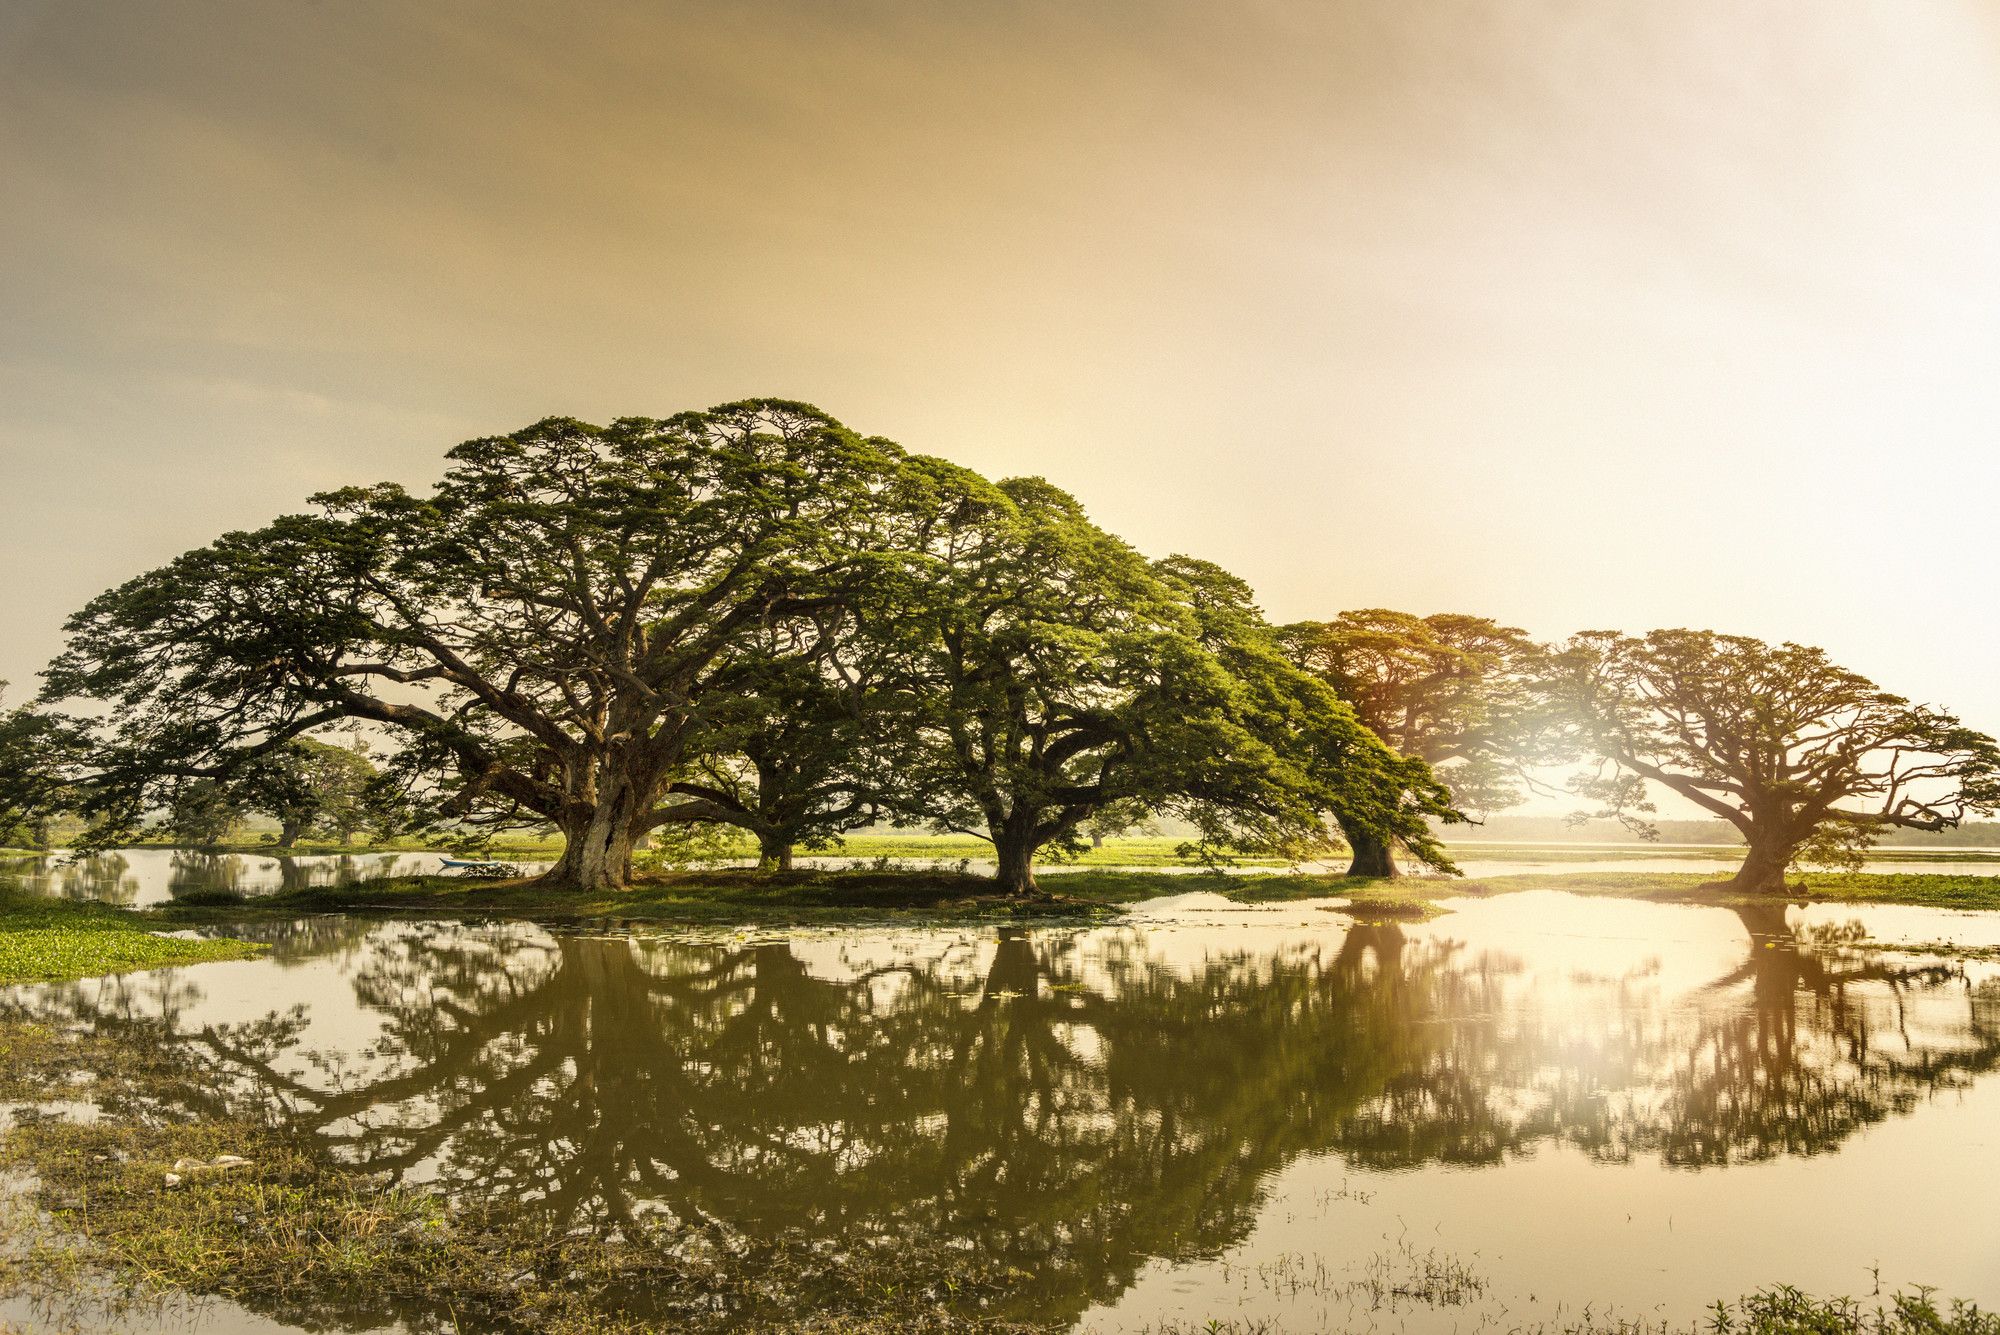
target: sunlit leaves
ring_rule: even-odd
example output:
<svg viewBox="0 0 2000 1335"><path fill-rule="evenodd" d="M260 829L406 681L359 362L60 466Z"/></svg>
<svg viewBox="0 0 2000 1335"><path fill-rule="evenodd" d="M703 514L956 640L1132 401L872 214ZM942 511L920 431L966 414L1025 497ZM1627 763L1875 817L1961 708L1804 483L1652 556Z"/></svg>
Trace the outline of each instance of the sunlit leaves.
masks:
<svg viewBox="0 0 2000 1335"><path fill-rule="evenodd" d="M1802 857L1817 864L1847 865L1885 827L1937 830L2000 807L2000 745L1941 710L1884 692L1864 677L1831 663L1821 649L1789 643L1773 646L1751 638L1677 628L1633 638L1609 631L1576 635L1551 662L1549 684L1587 746L1637 779L1660 783L1741 830L1751 847L1738 882L1773 889L1786 866ZM1614 813L1629 810L1636 787L1592 792Z"/></svg>

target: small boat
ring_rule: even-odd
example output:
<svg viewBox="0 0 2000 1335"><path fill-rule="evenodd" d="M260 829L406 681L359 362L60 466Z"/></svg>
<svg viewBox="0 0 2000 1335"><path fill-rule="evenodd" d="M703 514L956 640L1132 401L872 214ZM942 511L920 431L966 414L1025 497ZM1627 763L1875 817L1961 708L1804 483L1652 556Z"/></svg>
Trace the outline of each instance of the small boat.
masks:
<svg viewBox="0 0 2000 1335"><path fill-rule="evenodd" d="M440 856L440 861L444 868L457 870L462 876L507 878L520 876L521 872L514 864L506 862L450 859Z"/></svg>

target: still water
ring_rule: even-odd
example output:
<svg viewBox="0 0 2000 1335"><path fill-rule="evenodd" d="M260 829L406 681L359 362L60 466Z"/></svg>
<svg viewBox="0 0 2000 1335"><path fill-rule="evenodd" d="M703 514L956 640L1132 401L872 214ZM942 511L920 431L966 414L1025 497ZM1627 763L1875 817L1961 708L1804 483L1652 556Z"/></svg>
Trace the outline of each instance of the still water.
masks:
<svg viewBox="0 0 2000 1335"><path fill-rule="evenodd" d="M133 848L73 860L66 855L0 858L0 876L37 892L71 899L94 900L132 907L153 907L192 893L222 891L253 895L319 886L347 885L390 876L437 874L444 869L438 853L372 853L290 856L267 854L219 854L187 849Z"/></svg>
<svg viewBox="0 0 2000 1335"><path fill-rule="evenodd" d="M267 928L269 959L0 993L0 1006L64 1023L141 1031L235 1073L238 1087L369 1169L467 1194L497 1193L555 1225L610 1230L695 1220L749 1237L795 1231L856 1246L910 1239L983 1249L1022 1276L991 1314L1062 1322L1081 1332L1139 1331L1164 1319L1272 1319L1284 1329L1501 1330L1593 1312L1691 1322L1711 1300L1781 1281L1823 1293L1920 1283L2000 1306L2000 1080L2000 965L1843 946L1856 937L1993 944L1995 917L1905 908L1727 910L1538 893L1466 901L1427 924L1353 924L1328 901L1245 908L1203 893L1151 902L1116 924L1077 928L558 935L524 924L367 923L331 918ZM383 1313L327 1312L352 1329Z"/></svg>

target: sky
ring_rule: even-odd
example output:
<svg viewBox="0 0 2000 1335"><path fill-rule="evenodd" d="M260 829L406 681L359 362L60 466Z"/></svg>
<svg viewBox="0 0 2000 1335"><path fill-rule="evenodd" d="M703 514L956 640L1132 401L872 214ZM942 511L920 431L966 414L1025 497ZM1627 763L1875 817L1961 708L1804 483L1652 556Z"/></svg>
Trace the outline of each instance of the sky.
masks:
<svg viewBox="0 0 2000 1335"><path fill-rule="evenodd" d="M2000 0L1426 0L1008 0L695 2L266 0L0 0L0 478L11 507L0 537L0 669L17 701L90 596L230 529L257 527L323 488L386 479L427 486L452 443L560 414L602 421L767 395L809 400L857 429L1000 476L1043 474L1146 553L1203 555L1247 578L1279 621L1376 606L1489 615L1550 640L1578 630L1692 626L1824 646L1837 662L2000 734L2000 618L1992 617L2000 403Z"/></svg>

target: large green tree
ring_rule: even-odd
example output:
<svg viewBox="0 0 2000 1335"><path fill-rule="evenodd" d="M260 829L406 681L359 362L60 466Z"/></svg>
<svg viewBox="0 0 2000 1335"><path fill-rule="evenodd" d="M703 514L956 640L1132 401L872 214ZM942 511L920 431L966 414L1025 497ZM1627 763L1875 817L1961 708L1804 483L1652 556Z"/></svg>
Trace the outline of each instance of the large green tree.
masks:
<svg viewBox="0 0 2000 1335"><path fill-rule="evenodd" d="M1422 843L1426 836L1419 809L1447 809L1420 761L1402 766L1332 695L1283 662L1240 582L1207 564L1179 558L1155 564L1092 523L1074 499L1038 477L992 484L938 461L922 461L932 481L927 493L912 492L911 550L922 557L861 610L861 640L889 644L896 678L907 684L919 744L895 800L903 811L993 842L1001 887L1010 892L1032 891L1041 850L1077 848L1082 824L1107 809L1172 811L1198 821L1210 843L1279 844L1317 829L1336 786L1359 812Z"/></svg>
<svg viewBox="0 0 2000 1335"><path fill-rule="evenodd" d="M45 703L81 698L111 705L97 724L91 812L110 826L134 824L168 787L193 779L227 780L296 737L344 720L369 722L397 739L394 763L441 822L554 824L567 840L551 886L613 888L624 885L634 842L666 821L727 815L702 799L667 800L715 712L743 693L749 660L731 650L774 624L835 607L878 557L879 494L895 488L903 457L892 444L860 438L808 405L761 399L663 420L632 418L602 428L564 418L457 446L447 476L427 498L388 484L319 496L320 511L226 537L97 598L69 623L67 646L46 674Z"/></svg>
<svg viewBox="0 0 2000 1335"><path fill-rule="evenodd" d="M746 671L745 693L716 715L702 753L671 786L674 794L709 802L715 820L742 829L758 841L763 869L790 870L795 848L820 849L834 845L843 832L873 823L890 812L887 795L895 788L895 765L908 756L907 697L884 679L869 647L841 634L833 623L845 613L832 607L810 622L774 626L741 651Z"/></svg>
<svg viewBox="0 0 2000 1335"><path fill-rule="evenodd" d="M73 780L89 761L90 739L74 721L25 705L0 713L0 846L49 848L52 823L75 810L83 799Z"/></svg>
<svg viewBox="0 0 2000 1335"><path fill-rule="evenodd" d="M1523 801L1515 780L1516 766L1539 734L1535 666L1541 651L1518 629L1466 614L1438 614L1424 617L1380 608L1344 612L1332 622L1298 622L1281 628L1286 657L1330 687L1395 753L1427 762L1450 791L1453 806L1479 814ZM1393 842L1378 834L1372 821L1335 810L1353 855L1349 875L1396 876Z"/></svg>
<svg viewBox="0 0 2000 1335"><path fill-rule="evenodd" d="M233 799L242 809L271 817L280 823L278 847L290 849L307 830L320 827L347 839L370 820L379 773L359 745L335 746L314 738L299 737L256 758L241 769L230 786Z"/></svg>
<svg viewBox="0 0 2000 1335"><path fill-rule="evenodd" d="M1749 847L1730 888L1761 893L1780 892L1788 866L1814 849L1864 847L1889 827L1940 830L2000 808L2000 745L1944 711L1884 692L1864 677L1834 665L1821 649L1678 628L1632 637L1611 631L1574 636L1550 664L1548 682L1583 747L1617 770L1580 790L1607 800L1607 814L1623 814L1643 799L1644 783L1657 783L1738 828Z"/></svg>

